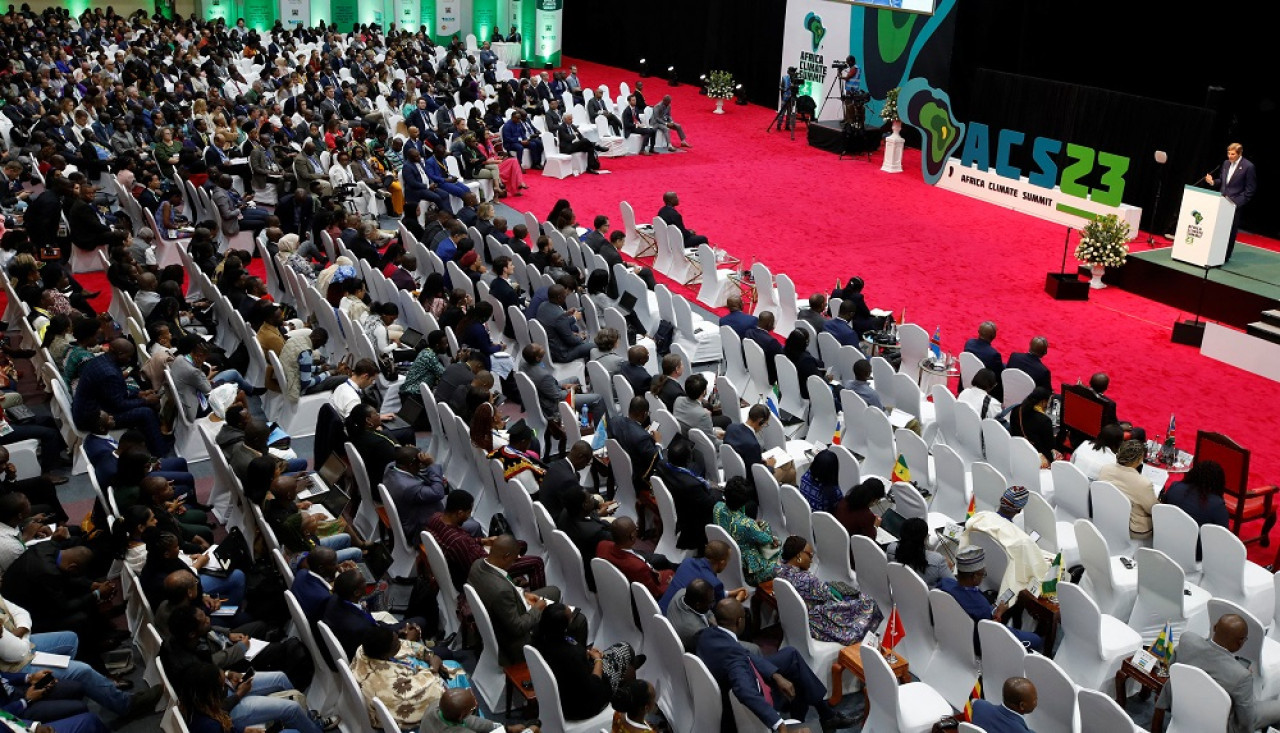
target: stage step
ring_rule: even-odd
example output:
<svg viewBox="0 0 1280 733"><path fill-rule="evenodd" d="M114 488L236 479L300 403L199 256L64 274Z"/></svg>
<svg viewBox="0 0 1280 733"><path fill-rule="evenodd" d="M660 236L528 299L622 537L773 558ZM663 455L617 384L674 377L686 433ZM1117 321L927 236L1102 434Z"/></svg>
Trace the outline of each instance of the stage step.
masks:
<svg viewBox="0 0 1280 733"><path fill-rule="evenodd" d="M1275 326L1280 327L1280 310L1273 309L1262 312L1262 322Z"/></svg>
<svg viewBox="0 0 1280 733"><path fill-rule="evenodd" d="M1262 321L1259 321L1248 324L1246 332L1250 335L1276 343L1280 343L1280 325L1272 322Z"/></svg>

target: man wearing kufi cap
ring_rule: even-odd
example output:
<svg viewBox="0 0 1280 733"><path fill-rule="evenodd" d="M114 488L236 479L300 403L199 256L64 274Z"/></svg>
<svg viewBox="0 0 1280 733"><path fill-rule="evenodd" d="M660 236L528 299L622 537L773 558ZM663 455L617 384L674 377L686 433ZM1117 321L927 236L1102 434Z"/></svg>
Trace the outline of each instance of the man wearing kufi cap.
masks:
<svg viewBox="0 0 1280 733"><path fill-rule="evenodd" d="M955 578L944 578L937 587L952 596L967 614L976 621L991 620L1002 623L1010 605L1006 602L994 607L979 588L986 576L985 552L980 546L971 545L962 547L957 556ZM1044 642L1040 636L1034 633L1012 628L1010 630L1018 640L1038 651L1042 651ZM975 624L974 637L975 652L979 653L977 628Z"/></svg>
<svg viewBox="0 0 1280 733"><path fill-rule="evenodd" d="M1015 593L1030 586L1038 587L1049 570L1052 557L1046 558L1044 552L1019 525L1021 521L1018 517L1028 501L1028 490L1022 486L1014 486L1007 489L1001 498L997 512L980 511L968 520L961 538L961 547L974 542L971 533L981 532L1004 548L1009 559L1000 584L1000 592L1011 590Z"/></svg>

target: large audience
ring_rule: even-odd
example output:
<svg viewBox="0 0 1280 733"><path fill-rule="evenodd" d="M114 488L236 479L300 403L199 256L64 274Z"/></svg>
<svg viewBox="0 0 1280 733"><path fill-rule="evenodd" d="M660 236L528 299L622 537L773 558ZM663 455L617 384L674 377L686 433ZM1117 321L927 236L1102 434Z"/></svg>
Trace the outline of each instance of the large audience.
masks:
<svg viewBox="0 0 1280 733"><path fill-rule="evenodd" d="M821 531L778 509L779 488L797 492L804 510L940 591L972 622L996 621L1029 650L1053 656L1061 641L1020 618L1016 590L1039 587L1062 562L1043 551L1023 512L1042 486L1001 485L997 502L943 518L910 512L901 486L928 497L943 490L926 465L847 480L846 462L861 457L768 399L738 403L748 387L695 369L665 323L648 329L630 284L655 290L654 274L620 254L637 232L614 230L603 212L581 226L570 202L561 199L537 229L497 216L494 199L519 196L546 161L543 129L564 153L586 153L589 174L616 148L603 131L689 147L666 96L648 116L641 83L618 110L570 70L516 79L491 50L378 27L251 30L239 23L54 10L35 15L25 8L0 16L3 266L22 348L5 345L4 360L30 360L55 396L57 418L22 412L12 376L0 402L0 652L6 720L77 733L119 727L164 705L194 732L368 730L390 720L402 730L547 731L536 718L504 725L465 671L479 648L510 671L545 664L561 694L540 706L623 733L686 729L705 699L671 710L667 674L629 614L606 618L594 594L614 572L661 613L722 692L723 719L732 727L731 695L768 728L785 731L814 713L824 731L854 728L853 706L829 704L829 671L792 643L778 647L779 592L798 595L812 640L849 646L890 625L890 599L832 570L848 558L820 557ZM1129 501L1133 547L1151 542L1156 504L1179 507L1198 525L1227 525L1222 467L1204 460L1166 491L1143 474L1144 431L1117 418L1114 401L1098 436L1073 436L1049 415L1052 389L1045 338L1003 360L991 321L964 348L981 362L955 403L1030 443L1046 476L1060 463L1113 486ZM862 352L894 325L869 307L859 277L829 293L813 293L790 333L775 333L780 314L728 297L722 348L760 347L767 367L754 395L788 388L778 369L798 377L800 401L819 403L811 375L829 385L850 437L893 402ZM1012 730L1037 708L1035 684L1017 675L988 681L971 719L990 730ZM1219 680L1214 653L1234 654L1245 642L1240 614L1182 632L1177 654ZM181 438L205 430L212 456L244 497L233 513L211 495L202 504ZM55 488L81 456L102 497L84 518L68 517ZM319 398L312 458L297 455L281 422ZM1271 704L1229 687L1241 732L1271 724ZM318 694L342 664L362 695L355 710ZM480 475L492 465L533 507L498 506ZM818 334L859 353L847 376L819 358ZM659 214L689 248L708 242L684 223L670 191ZM130 682L132 643L173 688ZM1002 371L1019 369L1035 383L1024 399L1004 408ZM19 480L9 450L37 441L40 471ZM72 270L105 269L113 297L85 290ZM395 536L408 543L410 579L392 575ZM941 447L945 439L922 413L903 425ZM1105 405L1109 378L1095 374L1088 388ZM562 104L586 105L586 136ZM807 439L803 449L779 450L777 434ZM581 566L552 553L561 536ZM988 579L986 569L1001 549L1003 576ZM630 626L623 640L596 633Z"/></svg>

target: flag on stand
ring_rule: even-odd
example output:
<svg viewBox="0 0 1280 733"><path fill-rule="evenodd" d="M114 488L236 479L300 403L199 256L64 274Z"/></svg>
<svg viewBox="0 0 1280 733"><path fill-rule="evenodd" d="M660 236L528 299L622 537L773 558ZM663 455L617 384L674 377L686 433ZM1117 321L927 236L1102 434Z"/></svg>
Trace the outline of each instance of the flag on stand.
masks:
<svg viewBox="0 0 1280 733"><path fill-rule="evenodd" d="M566 389L567 393L564 400L572 409L574 406L574 393L575 393L573 389Z"/></svg>
<svg viewBox="0 0 1280 733"><path fill-rule="evenodd" d="M1171 413L1167 431L1166 436L1166 440L1172 440L1175 436L1175 415Z"/></svg>
<svg viewBox="0 0 1280 733"><path fill-rule="evenodd" d="M831 445L840 445L842 440L842 435L843 429L841 420L838 417L833 435Z"/></svg>
<svg viewBox="0 0 1280 733"><path fill-rule="evenodd" d="M975 684L964 707L963 713L965 721L972 722L973 718L973 701L982 699L981 678Z"/></svg>
<svg viewBox="0 0 1280 733"><path fill-rule="evenodd" d="M935 360L940 360L942 356L940 333L940 324L936 329L930 340L930 351Z"/></svg>
<svg viewBox="0 0 1280 733"><path fill-rule="evenodd" d="M901 621L897 608L895 603L888 619L881 643L885 649L892 650L905 639L905 629Z"/></svg>
<svg viewBox="0 0 1280 733"><path fill-rule="evenodd" d="M1062 555L1060 551L1055 556L1048 574L1042 582L1042 586L1041 591L1043 596L1050 597L1056 595L1058 582L1061 580L1063 571L1062 564Z"/></svg>
<svg viewBox="0 0 1280 733"><path fill-rule="evenodd" d="M780 400L780 393L779 388L775 385L770 393L766 394L765 399L766 404L775 417L781 420L780 410L778 404Z"/></svg>
<svg viewBox="0 0 1280 733"><path fill-rule="evenodd" d="M1165 625L1150 647L1150 653L1162 661L1166 666L1171 663L1173 652L1173 634L1170 622L1166 621Z"/></svg>
<svg viewBox="0 0 1280 733"><path fill-rule="evenodd" d="M966 517L966 521L974 516L976 509L976 495L971 497L967 510Z"/></svg>
<svg viewBox="0 0 1280 733"><path fill-rule="evenodd" d="M891 481L896 482L910 483L911 477L911 473L904 455L899 454L891 475Z"/></svg>

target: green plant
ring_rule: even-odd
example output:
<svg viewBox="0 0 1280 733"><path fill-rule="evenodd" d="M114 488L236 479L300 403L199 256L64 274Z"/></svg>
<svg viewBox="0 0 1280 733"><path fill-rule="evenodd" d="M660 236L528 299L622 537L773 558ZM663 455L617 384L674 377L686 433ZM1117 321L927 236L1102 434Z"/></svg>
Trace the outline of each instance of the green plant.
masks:
<svg viewBox="0 0 1280 733"><path fill-rule="evenodd" d="M734 97L735 80L732 74L726 71L712 71L710 75L706 86L707 92L707 96L713 99L729 100Z"/></svg>
<svg viewBox="0 0 1280 733"><path fill-rule="evenodd" d="M900 120L898 109L898 101L900 88L896 87L889 90L886 94L885 101L880 113L883 120L891 122Z"/></svg>
<svg viewBox="0 0 1280 733"><path fill-rule="evenodd" d="M1130 237L1130 226L1113 213L1095 218L1081 230L1081 240L1076 249L1074 255L1077 259L1092 266L1118 267L1124 264L1129 251L1127 243Z"/></svg>

